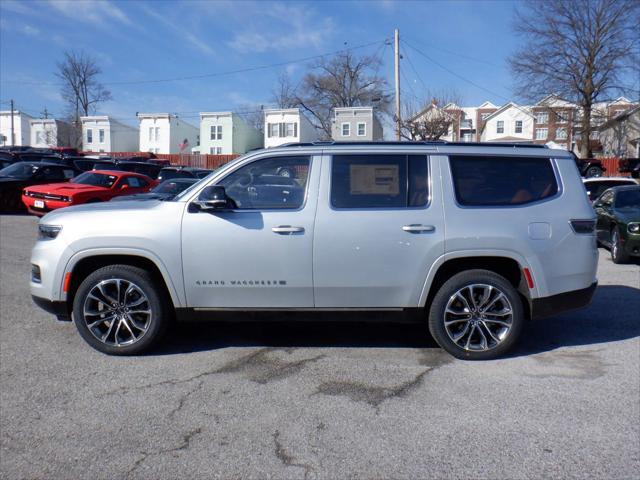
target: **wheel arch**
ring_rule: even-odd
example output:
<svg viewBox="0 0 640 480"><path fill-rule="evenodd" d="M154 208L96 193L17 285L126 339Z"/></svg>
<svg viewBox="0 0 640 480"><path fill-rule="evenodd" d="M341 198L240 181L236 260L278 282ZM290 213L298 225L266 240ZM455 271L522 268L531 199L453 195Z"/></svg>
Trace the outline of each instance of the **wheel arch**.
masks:
<svg viewBox="0 0 640 480"><path fill-rule="evenodd" d="M510 252L494 252L472 253L456 252L456 254L448 254L440 258L429 272L420 297L420 306L428 308L440 287L450 278L458 273L473 269L482 269L494 272L506 278L520 294L527 318L530 318L532 296L522 269L527 266L526 262Z"/></svg>
<svg viewBox="0 0 640 480"><path fill-rule="evenodd" d="M164 290L165 294L169 297L174 308L182 307L183 303L164 264L151 253L143 250L122 252L117 251L87 251L76 254L68 261L63 278L63 284L67 273L70 273L70 281L66 295L67 304L72 306L75 293L82 282L90 273L105 266L117 264L129 265L145 269L150 272L153 277ZM62 284L60 291L64 291Z"/></svg>

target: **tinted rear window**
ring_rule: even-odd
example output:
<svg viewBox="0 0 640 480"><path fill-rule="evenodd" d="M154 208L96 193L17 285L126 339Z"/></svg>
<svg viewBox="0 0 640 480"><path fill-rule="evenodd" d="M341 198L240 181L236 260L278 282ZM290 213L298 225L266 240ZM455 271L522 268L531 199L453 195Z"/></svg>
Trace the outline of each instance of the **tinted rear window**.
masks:
<svg viewBox="0 0 640 480"><path fill-rule="evenodd" d="M530 157L464 156L451 156L450 161L456 197L459 204L466 206L505 206L520 205L535 202L555 195L558 191L558 186L550 159Z"/></svg>

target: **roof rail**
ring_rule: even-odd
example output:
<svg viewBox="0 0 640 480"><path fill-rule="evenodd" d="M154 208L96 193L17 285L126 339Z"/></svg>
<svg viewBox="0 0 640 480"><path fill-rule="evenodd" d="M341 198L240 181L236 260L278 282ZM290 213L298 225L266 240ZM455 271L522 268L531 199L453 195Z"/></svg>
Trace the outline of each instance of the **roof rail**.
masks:
<svg viewBox="0 0 640 480"><path fill-rule="evenodd" d="M286 143L277 147L300 147L323 146L383 146L388 145L407 146L434 145L463 146L486 147L486 148L497 147L530 148L549 148L543 144L537 144L529 142L450 142L441 140L425 141L358 141L354 142L344 141L333 141L298 142Z"/></svg>

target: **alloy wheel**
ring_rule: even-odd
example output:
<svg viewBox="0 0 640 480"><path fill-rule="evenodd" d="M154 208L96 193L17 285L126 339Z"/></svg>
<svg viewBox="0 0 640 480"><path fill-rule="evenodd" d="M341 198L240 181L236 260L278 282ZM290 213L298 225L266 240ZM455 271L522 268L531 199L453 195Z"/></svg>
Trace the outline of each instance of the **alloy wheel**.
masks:
<svg viewBox="0 0 640 480"><path fill-rule="evenodd" d="M464 287L455 292L449 299L445 308L444 319L445 330L450 339L459 347L471 351L485 351L493 349L503 342L508 335L513 325L513 308L505 293L495 286L484 284L472 284Z"/></svg>
<svg viewBox="0 0 640 480"><path fill-rule="evenodd" d="M119 278L115 278L101 281L91 288L84 301L83 310L84 321L88 329L95 338L107 345L118 347L134 344L142 338L148 330L153 320L153 313L148 298L142 289L133 282Z"/></svg>

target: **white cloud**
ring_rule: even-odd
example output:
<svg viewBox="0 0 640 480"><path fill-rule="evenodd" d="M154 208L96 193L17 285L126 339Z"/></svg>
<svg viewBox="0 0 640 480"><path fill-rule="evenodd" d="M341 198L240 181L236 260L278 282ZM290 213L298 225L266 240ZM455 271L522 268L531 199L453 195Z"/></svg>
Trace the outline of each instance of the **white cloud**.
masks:
<svg viewBox="0 0 640 480"><path fill-rule="evenodd" d="M261 10L257 12L252 9L252 18L261 18L265 21L263 25L254 26L250 29L238 28L232 40L227 44L240 53L247 53L271 51L283 51L302 48L309 48L320 49L333 34L335 30L334 20L330 17L322 17L315 11L306 6L289 3L271 3L264 7L260 4L254 5Z"/></svg>
<svg viewBox="0 0 640 480"><path fill-rule="evenodd" d="M28 24L24 24L26 25L23 25L21 31L27 35L30 36L37 36L41 33L39 29Z"/></svg>
<svg viewBox="0 0 640 480"><path fill-rule="evenodd" d="M143 4L138 7L156 21L162 24L176 33L178 37L185 40L198 50L208 55L214 55L215 51L209 44L202 40L187 27L183 24L176 26L175 22L168 20L166 17Z"/></svg>
<svg viewBox="0 0 640 480"><path fill-rule="evenodd" d="M98 24L104 24L111 20L126 24L132 23L128 16L118 7L112 3L106 0L102 1L98 0L49 0L50 5L59 12L68 17L76 20Z"/></svg>

